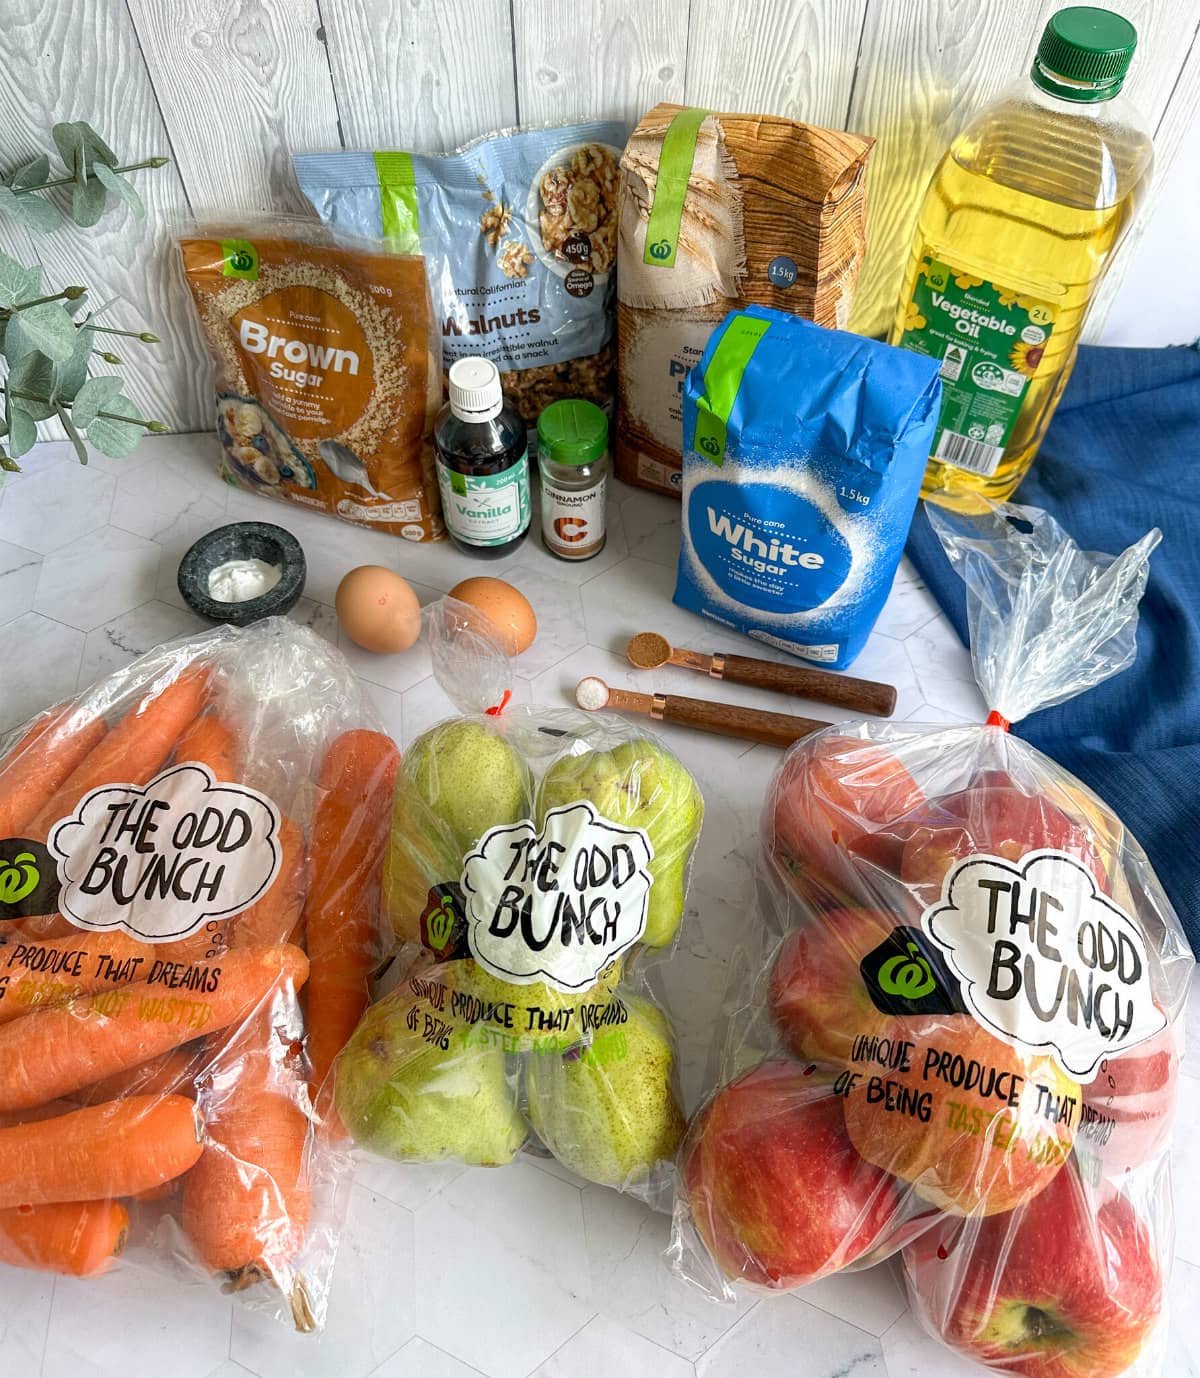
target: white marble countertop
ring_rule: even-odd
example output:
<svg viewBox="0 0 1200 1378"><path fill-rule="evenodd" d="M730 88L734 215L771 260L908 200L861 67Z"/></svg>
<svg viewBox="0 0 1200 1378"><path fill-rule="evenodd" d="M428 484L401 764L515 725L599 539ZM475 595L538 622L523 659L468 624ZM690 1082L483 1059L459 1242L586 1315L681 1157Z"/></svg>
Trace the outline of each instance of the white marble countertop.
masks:
<svg viewBox="0 0 1200 1378"><path fill-rule="evenodd" d="M210 1282L192 1284L126 1266L88 1283L0 1268L0 1373L6 1378L369 1378L741 1378L940 1378L981 1372L925 1336L907 1311L902 1288L888 1266L824 1281L798 1294L721 1307L673 1280L661 1259L667 1220L608 1190L582 1183L555 1165L527 1158L493 1171L374 1164L358 1173L338 1264L328 1326L320 1340L300 1338L223 1296ZM596 673L619 685L646 687L619 654L632 631L653 628L678 644L716 650L709 627L671 604L679 508L670 500L616 485L607 550L576 567L549 558L534 535L510 562L483 566L443 546L422 548L228 488L217 479L212 436L149 439L130 459L78 466L66 444L42 444L0 488L0 620L6 652L0 680L0 731L168 638L203 627L183 606L175 582L179 560L194 538L229 519L271 520L294 531L308 555L308 584L294 616L336 640L333 593L344 571L360 563L389 564L431 599L470 573L501 574L526 592L539 616L540 637L518 663L520 697L560 703L583 674ZM689 1110L702 1094L709 1039L725 979L724 962L746 917L760 801L779 752L668 728L671 744L702 783L708 809L679 946L667 976ZM855 672L897 684L899 719L978 719L980 705L966 653L907 564ZM1200 1064L1193 1037L1181 1087L1176 1143L1177 1252L1172 1301L1170 1378L1200 1373ZM342 643L389 731L404 744L450 710L422 652L376 658ZM695 692L695 676L678 669L652 678L667 691ZM778 708L764 692L721 686L732 700ZM832 710L800 703L794 711L820 717ZM1189 1022L1200 1033L1195 992Z"/></svg>

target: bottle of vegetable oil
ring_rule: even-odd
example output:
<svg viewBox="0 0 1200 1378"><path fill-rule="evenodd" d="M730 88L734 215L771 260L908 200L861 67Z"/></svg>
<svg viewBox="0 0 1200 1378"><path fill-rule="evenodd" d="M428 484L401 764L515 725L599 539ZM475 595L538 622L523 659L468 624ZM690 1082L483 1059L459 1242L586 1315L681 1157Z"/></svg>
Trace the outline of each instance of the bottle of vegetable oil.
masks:
<svg viewBox="0 0 1200 1378"><path fill-rule="evenodd" d="M1044 30L1028 81L1002 94L977 114L954 140L931 180L920 214L891 342L940 359L944 401L921 496L957 506L972 506L980 495L1002 500L1012 493L1030 466L1069 376L1086 314L1135 214L1151 173L1152 145L1136 112L1120 93L1137 39L1129 21L1102 8L1072 7L1053 14Z"/></svg>

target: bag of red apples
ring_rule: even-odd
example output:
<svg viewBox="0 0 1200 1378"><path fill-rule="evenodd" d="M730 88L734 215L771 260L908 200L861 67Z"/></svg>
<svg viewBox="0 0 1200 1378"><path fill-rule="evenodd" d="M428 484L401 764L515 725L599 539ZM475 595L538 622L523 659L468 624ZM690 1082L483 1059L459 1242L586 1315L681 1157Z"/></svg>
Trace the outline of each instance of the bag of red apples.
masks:
<svg viewBox="0 0 1200 1378"><path fill-rule="evenodd" d="M693 1120L681 1152L671 1258L676 1272L716 1296L731 1297L734 1284L780 1292L899 1253L914 1312L946 1345L992 1369L1036 1378L1093 1378L1161 1373L1172 1224L1169 1143L1192 958L1176 916L1143 851L1108 805L1007 727L1124 669L1134 657L1137 613L1157 530L1115 558L1081 551L1045 512L1005 505L972 516L926 509L966 587L975 674L991 713L985 725L837 724L791 748L773 778L763 813L759 913L731 991L720 1059L721 1085Z"/></svg>

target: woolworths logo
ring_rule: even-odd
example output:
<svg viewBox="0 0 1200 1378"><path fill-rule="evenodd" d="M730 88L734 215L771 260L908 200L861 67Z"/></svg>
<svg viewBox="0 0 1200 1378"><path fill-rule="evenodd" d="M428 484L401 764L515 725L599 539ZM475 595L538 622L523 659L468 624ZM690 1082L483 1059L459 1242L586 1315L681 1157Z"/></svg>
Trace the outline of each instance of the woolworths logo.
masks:
<svg viewBox="0 0 1200 1378"><path fill-rule="evenodd" d="M253 244L248 241L236 240L221 240L221 249L223 262L222 269L224 276L248 280L257 280L259 275L259 256Z"/></svg>

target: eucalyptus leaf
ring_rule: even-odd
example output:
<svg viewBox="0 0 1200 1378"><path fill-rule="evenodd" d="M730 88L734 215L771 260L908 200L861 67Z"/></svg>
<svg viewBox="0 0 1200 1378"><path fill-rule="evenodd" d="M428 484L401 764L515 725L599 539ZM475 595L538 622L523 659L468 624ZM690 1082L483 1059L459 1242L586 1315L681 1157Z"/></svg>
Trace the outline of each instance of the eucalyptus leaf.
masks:
<svg viewBox="0 0 1200 1378"><path fill-rule="evenodd" d="M106 205L107 193L103 185L93 177L89 177L85 182L78 182L73 186L71 196L71 211L72 217L78 226L86 228L95 225L102 215Z"/></svg>
<svg viewBox="0 0 1200 1378"><path fill-rule="evenodd" d="M88 452L82 436L73 421L71 414L61 406L56 409L60 420L75 450L78 459L81 465L87 465L89 457Z"/></svg>
<svg viewBox="0 0 1200 1378"><path fill-rule="evenodd" d="M72 415L77 426L85 430L94 424L98 411L111 409L109 404L120 396L123 381L120 377L106 375L89 378L85 381L76 394L72 408Z"/></svg>
<svg viewBox="0 0 1200 1378"><path fill-rule="evenodd" d="M87 429L87 441L97 450L110 458L124 458L134 450L144 434L144 427L126 422L105 417L98 417ZM104 411L115 413L120 416L140 420L142 416L136 407L128 398L119 395L106 405Z"/></svg>
<svg viewBox="0 0 1200 1378"><path fill-rule="evenodd" d="M49 180L49 159L47 155L43 154L36 157L15 172L10 180L10 185L17 190L40 186Z"/></svg>
<svg viewBox="0 0 1200 1378"><path fill-rule="evenodd" d="M55 365L43 354L34 351L26 355L10 369L7 380L7 387L11 393L19 392L47 398L47 403L37 403L24 399L11 398L11 402L36 420L44 420L54 414L53 396L54 392Z"/></svg>
<svg viewBox="0 0 1200 1378"><path fill-rule="evenodd" d="M87 180L87 160L84 137L81 126L77 123L61 122L53 125L52 136L60 156L70 173L79 181Z"/></svg>
<svg viewBox="0 0 1200 1378"><path fill-rule="evenodd" d="M141 198L131 182L114 172L102 163L96 163L93 168L96 179L109 191L121 198L130 208L133 214L139 218L145 218L145 208Z"/></svg>
<svg viewBox="0 0 1200 1378"><path fill-rule="evenodd" d="M19 302L27 300L37 295L40 287L41 269L37 267L29 268L0 251L0 308L9 307Z"/></svg>
<svg viewBox="0 0 1200 1378"><path fill-rule="evenodd" d="M71 317L59 302L45 302L17 310L9 320L5 344L5 354L11 363L33 350L39 351L55 362L65 362L71 355L76 345L76 327Z"/></svg>
<svg viewBox="0 0 1200 1378"><path fill-rule="evenodd" d="M3 446L0 446L0 471L9 472L20 472L20 466L12 459L6 453Z"/></svg>
<svg viewBox="0 0 1200 1378"><path fill-rule="evenodd" d="M20 410L14 399L9 411L9 449L13 458L18 458L31 450L37 439L37 429L35 421L27 412Z"/></svg>
<svg viewBox="0 0 1200 1378"><path fill-rule="evenodd" d="M15 197L7 188L2 188L13 200L10 208L0 197L0 213L8 210L28 228L40 233L48 233L58 229L63 223L62 215L55 204L39 194L29 194Z"/></svg>
<svg viewBox="0 0 1200 1378"><path fill-rule="evenodd" d="M93 127L85 121L78 121L75 125L80 132L85 147L90 153L94 161L114 168L119 161L116 154Z"/></svg>
<svg viewBox="0 0 1200 1378"><path fill-rule="evenodd" d="M94 330L86 324L77 328L75 347L67 360L55 366L52 386L49 395L58 401L72 401L87 379L87 372L94 347Z"/></svg>

